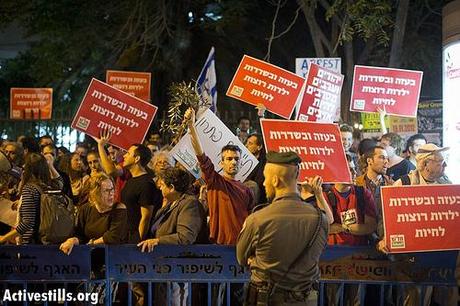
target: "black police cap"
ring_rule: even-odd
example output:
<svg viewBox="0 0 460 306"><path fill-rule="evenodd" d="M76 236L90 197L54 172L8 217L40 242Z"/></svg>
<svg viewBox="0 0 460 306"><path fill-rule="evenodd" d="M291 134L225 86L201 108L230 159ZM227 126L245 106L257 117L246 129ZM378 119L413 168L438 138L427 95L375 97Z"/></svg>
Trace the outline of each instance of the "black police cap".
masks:
<svg viewBox="0 0 460 306"><path fill-rule="evenodd" d="M285 152L281 153L273 151L269 151L266 155L267 163L284 164L297 165L301 162L301 158L294 152Z"/></svg>

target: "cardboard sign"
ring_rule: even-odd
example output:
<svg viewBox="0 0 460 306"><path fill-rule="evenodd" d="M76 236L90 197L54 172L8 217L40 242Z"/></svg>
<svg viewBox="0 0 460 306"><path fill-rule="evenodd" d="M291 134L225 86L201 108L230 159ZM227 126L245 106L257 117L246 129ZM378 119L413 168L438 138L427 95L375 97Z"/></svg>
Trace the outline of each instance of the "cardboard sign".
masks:
<svg viewBox="0 0 460 306"><path fill-rule="evenodd" d="M386 113L399 116L408 117L416 117L418 103L421 87L423 72L390 68L359 66L355 66L350 107L350 111L367 112L377 112L378 107L382 108L385 106Z"/></svg>
<svg viewBox="0 0 460 306"><path fill-rule="evenodd" d="M151 75L151 73L141 72L124 71L106 70L106 83L129 94L134 96L145 101L150 102Z"/></svg>
<svg viewBox="0 0 460 306"><path fill-rule="evenodd" d="M267 110L289 120L294 109L298 95L305 80L293 73L276 66L248 56L245 54L235 74L226 94L231 97L253 105L263 104Z"/></svg>
<svg viewBox="0 0 460 306"><path fill-rule="evenodd" d="M93 78L88 88L72 123L72 127L94 137L99 137L100 129L108 129L112 131L112 136L110 143L116 146L127 150L133 143L142 143L153 119L157 111L157 107Z"/></svg>
<svg viewBox="0 0 460 306"><path fill-rule="evenodd" d="M297 116L297 120L304 121L331 123L335 120L340 104L341 90L343 82L343 75L334 72L312 63L309 70L301 104Z"/></svg>
<svg viewBox="0 0 460 306"><path fill-rule="evenodd" d="M10 119L41 119L39 120L51 119L52 113L52 102L53 88L10 88Z"/></svg>
<svg viewBox="0 0 460 306"><path fill-rule="evenodd" d="M212 111L208 109L204 113L196 122L195 125L204 153L210 158L214 165L216 171L220 173L223 170L220 164L221 158L221 150L225 145L230 144L236 145L242 150L241 157L241 165L240 170L236 176L235 179L243 182L256 166L258 161L232 132L228 128ZM191 137L187 133L170 152L172 156L197 178L201 177L201 172L196 155L191 144Z"/></svg>
<svg viewBox="0 0 460 306"><path fill-rule="evenodd" d="M296 74L304 78L307 76L310 63L311 64L315 64L319 66L336 72L340 74L341 72L341 58L296 58Z"/></svg>
<svg viewBox="0 0 460 306"><path fill-rule="evenodd" d="M262 119L261 124L265 145L267 151L288 152L292 151L298 154L301 158L299 181L304 181L309 177L320 175L325 183L334 183L338 182L351 183L351 176L342 143L339 127L335 124L279 120Z"/></svg>
<svg viewBox="0 0 460 306"><path fill-rule="evenodd" d="M386 245L392 253L421 252L425 251L448 250L460 249L460 241L458 238L458 229L460 225L460 185L421 185L417 186L394 186L382 187L382 208L386 241Z"/></svg>

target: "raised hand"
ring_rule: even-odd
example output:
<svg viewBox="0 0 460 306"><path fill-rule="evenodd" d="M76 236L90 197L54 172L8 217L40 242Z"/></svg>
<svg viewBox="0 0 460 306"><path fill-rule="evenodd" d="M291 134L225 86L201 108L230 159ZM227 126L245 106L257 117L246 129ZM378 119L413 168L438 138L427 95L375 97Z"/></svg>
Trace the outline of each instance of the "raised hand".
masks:
<svg viewBox="0 0 460 306"><path fill-rule="evenodd" d="M105 146L110 140L112 136L112 132L107 128L103 128L105 129L101 129L99 137L100 138L94 137L95 140L98 144L99 145Z"/></svg>

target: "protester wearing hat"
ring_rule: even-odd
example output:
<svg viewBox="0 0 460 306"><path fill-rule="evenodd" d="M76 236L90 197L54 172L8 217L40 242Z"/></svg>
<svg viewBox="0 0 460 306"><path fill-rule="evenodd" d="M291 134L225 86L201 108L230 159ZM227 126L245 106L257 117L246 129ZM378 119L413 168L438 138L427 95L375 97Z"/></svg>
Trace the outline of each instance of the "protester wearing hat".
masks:
<svg viewBox="0 0 460 306"><path fill-rule="evenodd" d="M394 186L407 185L419 185L442 184L451 184L451 182L445 174L444 172L447 165L445 158L445 152L450 148L446 147L439 147L435 144L429 143L419 147L416 157L416 163L417 165L416 170L411 171L406 177L403 177L395 182Z"/></svg>
<svg viewBox="0 0 460 306"><path fill-rule="evenodd" d="M450 148L446 147L439 147L435 144L430 143L420 146L416 155L416 170L411 171L408 175L403 176L392 185L394 186L411 185L453 184L444 173L445 168L447 165L445 159L445 152ZM405 286L403 293L404 305L420 305L422 300L429 303L432 293L434 298L439 300L434 302L438 305L456 305L458 298L458 291L457 287L450 288L444 287L436 287L428 286L422 291L421 287L413 285ZM385 242L385 236L377 245L377 249L383 252L388 252ZM433 290L439 293L433 294ZM414 253L412 257L417 258ZM423 296L423 291L425 292Z"/></svg>
<svg viewBox="0 0 460 306"><path fill-rule="evenodd" d="M248 216L238 239L236 250L238 262L242 265L249 265L251 270L251 278L245 305L267 304L272 305L317 305L316 285L320 274L318 263L319 258L326 244L328 232L328 221L322 212L314 205L307 205L300 197L297 186L300 159L298 155L292 152L284 153L268 152L266 165L264 171L265 180L264 185L270 205Z"/></svg>

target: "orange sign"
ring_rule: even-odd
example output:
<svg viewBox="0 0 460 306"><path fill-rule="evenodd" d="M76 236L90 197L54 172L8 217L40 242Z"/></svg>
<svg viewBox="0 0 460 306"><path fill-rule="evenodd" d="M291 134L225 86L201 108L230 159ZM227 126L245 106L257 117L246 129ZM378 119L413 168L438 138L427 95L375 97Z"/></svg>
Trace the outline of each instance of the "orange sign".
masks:
<svg viewBox="0 0 460 306"><path fill-rule="evenodd" d="M231 97L248 103L254 105L263 104L267 110L289 120L294 108L298 97L301 91L304 79L291 72L276 66L254 58L244 55L230 85L226 94Z"/></svg>
<svg viewBox="0 0 460 306"><path fill-rule="evenodd" d="M107 70L106 75L106 83L129 94L148 102L150 102L151 73L141 72L123 71Z"/></svg>
<svg viewBox="0 0 460 306"><path fill-rule="evenodd" d="M53 91L52 88L10 88L10 119L51 119L52 113L52 95Z"/></svg>

